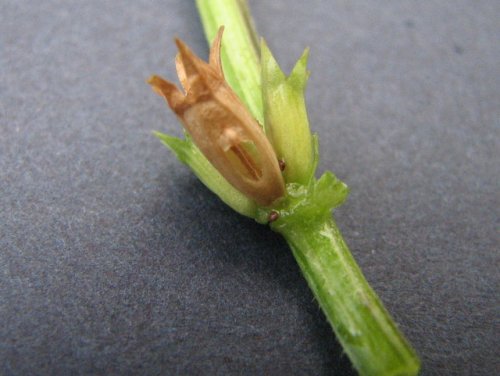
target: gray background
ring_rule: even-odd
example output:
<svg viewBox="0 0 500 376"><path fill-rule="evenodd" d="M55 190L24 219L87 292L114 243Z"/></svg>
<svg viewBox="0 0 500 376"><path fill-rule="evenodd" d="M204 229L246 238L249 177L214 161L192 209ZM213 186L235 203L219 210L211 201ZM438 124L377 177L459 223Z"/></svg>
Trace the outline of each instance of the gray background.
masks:
<svg viewBox="0 0 500 376"><path fill-rule="evenodd" d="M180 36L204 57L208 48L192 1L40 1L0 0L0 375L117 374L351 374L349 361L341 351L285 243L270 230L232 212L213 195L150 134L155 129L180 136L181 128L164 104L144 82L152 72L174 79L174 35ZM320 172L331 168L353 190L348 202L334 213L346 239L364 272L423 359L423 375L494 375L499 365L499 288L498 218L499 196L500 3L494 0L414 1L272 1L256 0L251 3L256 24L287 71L306 45L311 47L310 68L312 72L307 94L311 126L321 139Z"/></svg>

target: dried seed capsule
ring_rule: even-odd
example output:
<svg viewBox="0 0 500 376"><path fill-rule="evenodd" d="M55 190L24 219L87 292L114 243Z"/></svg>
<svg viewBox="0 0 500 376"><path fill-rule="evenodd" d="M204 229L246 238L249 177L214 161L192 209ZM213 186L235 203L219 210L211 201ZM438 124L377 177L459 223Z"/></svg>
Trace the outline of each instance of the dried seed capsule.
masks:
<svg viewBox="0 0 500 376"><path fill-rule="evenodd" d="M260 205L267 206L285 194L284 183L275 152L258 123L250 114L224 79L220 59L220 50L223 28L221 27L211 49L208 64L199 58L180 40L176 40L179 53L176 59L176 66L179 78L185 93L181 92L176 85L158 76L151 77L149 81L155 91L165 98L168 104L180 120L194 142L206 157L228 182Z"/></svg>

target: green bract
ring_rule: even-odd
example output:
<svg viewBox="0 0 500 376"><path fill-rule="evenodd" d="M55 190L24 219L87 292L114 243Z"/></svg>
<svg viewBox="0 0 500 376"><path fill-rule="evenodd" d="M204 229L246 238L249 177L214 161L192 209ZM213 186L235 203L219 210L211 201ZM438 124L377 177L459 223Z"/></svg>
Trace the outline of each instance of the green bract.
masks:
<svg viewBox="0 0 500 376"><path fill-rule="evenodd" d="M314 175L313 139L310 131L305 102L304 92L309 74L306 68L309 50L306 49L288 77L283 73L264 40L261 42L262 92L264 106L265 129L278 157L285 163L284 178L287 183L307 184Z"/></svg>
<svg viewBox="0 0 500 376"><path fill-rule="evenodd" d="M234 210L243 215L253 218L257 216L257 205L226 181L194 144L187 135L184 140L158 132L153 133L170 149L171 149L179 160L190 168L200 180L224 202Z"/></svg>

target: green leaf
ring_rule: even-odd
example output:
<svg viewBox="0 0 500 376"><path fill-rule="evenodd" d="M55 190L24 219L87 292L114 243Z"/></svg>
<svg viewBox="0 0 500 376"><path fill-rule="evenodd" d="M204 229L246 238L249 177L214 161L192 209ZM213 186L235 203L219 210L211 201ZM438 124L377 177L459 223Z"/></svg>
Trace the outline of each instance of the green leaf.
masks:
<svg viewBox="0 0 500 376"><path fill-rule="evenodd" d="M279 232L281 228L292 225L307 226L310 221L318 219L329 218L333 209L339 206L347 199L349 192L348 186L340 180L332 173L332 172L328 171L323 174L319 180L312 179L308 187L294 182L286 185L287 194L285 198L277 203L271 208L267 208L259 207L255 219L258 223L265 223L269 221L269 216L272 211L278 213L278 219L270 224L272 229Z"/></svg>
<svg viewBox="0 0 500 376"><path fill-rule="evenodd" d="M283 72L263 39L261 45L262 93L264 106L265 130L279 158L285 162L284 179L288 183L308 184L315 171L314 141L310 131L305 102L304 92L309 74L307 70L308 49L305 50L288 77Z"/></svg>
<svg viewBox="0 0 500 376"><path fill-rule="evenodd" d="M154 135L160 139L176 156L180 161L190 167L197 177L224 202L234 210L243 215L253 218L256 216L257 207L255 203L244 195L225 180L189 138L181 139L158 132L154 132Z"/></svg>

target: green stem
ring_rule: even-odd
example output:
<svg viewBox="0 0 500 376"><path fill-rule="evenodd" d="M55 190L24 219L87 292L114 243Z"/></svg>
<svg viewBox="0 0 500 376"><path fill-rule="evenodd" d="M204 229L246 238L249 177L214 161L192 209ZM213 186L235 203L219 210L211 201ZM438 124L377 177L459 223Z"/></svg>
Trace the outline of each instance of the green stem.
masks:
<svg viewBox="0 0 500 376"><path fill-rule="evenodd" d="M210 44L220 26L225 26L221 55L225 78L229 84L260 124L264 123L263 109L261 89L261 76L258 40L248 8L244 0L196 0L197 7L204 27L205 34Z"/></svg>
<svg viewBox="0 0 500 376"><path fill-rule="evenodd" d="M405 339L375 293L369 285L352 256L335 223L331 218L326 219L320 218L283 226L278 230L286 239L309 285L335 332L337 337L354 366L361 375L417 375L420 365L419 360L414 351Z"/></svg>
<svg viewBox="0 0 500 376"><path fill-rule="evenodd" d="M309 212L300 202L297 206L297 211L306 210L301 214L290 214L273 223L271 227L283 235L289 244L298 263L308 283L351 361L361 375L416 375L421 364L414 351L405 339L375 293L370 287L348 249L327 208L328 217L322 215L311 218L303 213ZM221 24L226 28L223 41L222 58L226 79L259 122L263 124L263 109L261 89L261 71L257 38L245 0L196 0L207 39L211 42ZM281 214L291 213L290 208L282 208ZM319 201L323 202L328 199L322 196ZM318 210L311 207L309 211L314 212Z"/></svg>

